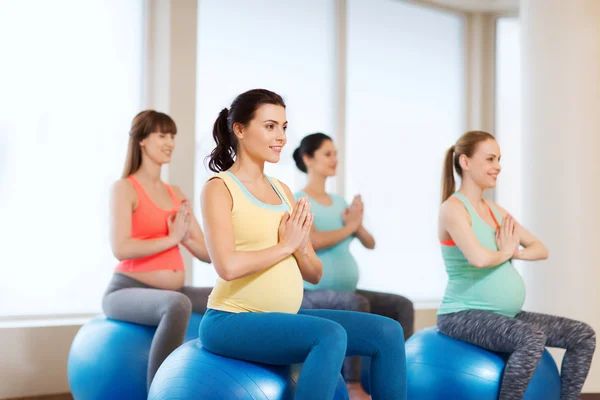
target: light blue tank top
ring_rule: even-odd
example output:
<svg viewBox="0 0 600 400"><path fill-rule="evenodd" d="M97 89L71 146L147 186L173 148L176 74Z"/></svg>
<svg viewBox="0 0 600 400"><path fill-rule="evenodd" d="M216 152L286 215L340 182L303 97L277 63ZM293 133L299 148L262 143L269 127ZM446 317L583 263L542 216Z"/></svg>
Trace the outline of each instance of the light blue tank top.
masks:
<svg viewBox="0 0 600 400"><path fill-rule="evenodd" d="M347 292L352 292L356 290L357 285L359 278L359 270L356 261L350 252L350 243L354 238L354 234L340 242L328 248L318 250L316 253L322 262L323 266L323 273L320 282L316 285L304 281L304 288L308 290L331 290ZM332 205L328 206L321 205L313 199L309 197L303 192L299 192L295 194L296 199L306 196L311 204L311 212L314 213L314 226L317 231L329 231L341 229L344 225L342 217L344 209L348 207L347 203L341 196L330 194L332 201Z"/></svg>
<svg viewBox="0 0 600 400"><path fill-rule="evenodd" d="M485 268L477 268L471 265L457 246L442 244L442 254L449 279L443 300L437 314L446 314L469 310L480 310L494 312L509 317L513 317L521 311L525 298L525 288L524 283L520 275L509 260L495 267ZM498 251L495 240L495 229L491 227L482 219L468 200L461 193L455 193L454 196L462 201L471 218L472 229L480 243L489 249ZM500 226L502 222L500 214L492 207L492 211Z"/></svg>

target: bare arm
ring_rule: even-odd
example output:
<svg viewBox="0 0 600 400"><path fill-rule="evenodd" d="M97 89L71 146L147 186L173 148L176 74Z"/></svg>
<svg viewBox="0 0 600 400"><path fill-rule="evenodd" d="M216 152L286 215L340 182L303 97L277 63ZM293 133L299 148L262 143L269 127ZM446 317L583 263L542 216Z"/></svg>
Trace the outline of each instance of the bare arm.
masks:
<svg viewBox="0 0 600 400"><path fill-rule="evenodd" d="M515 223L516 231L520 240L520 244L523 248L519 249L513 256L512 258L528 261L533 261L547 259L549 253L547 248L540 240L518 223ZM509 215L507 211L495 203L490 201L500 212L504 220L508 214Z"/></svg>
<svg viewBox="0 0 600 400"><path fill-rule="evenodd" d="M211 262L205 242L204 235L200 226L193 212L193 210L187 199L178 186L172 186L171 187L180 200L187 203L190 216L191 217L188 235L182 240L182 243L191 254L199 260L207 263Z"/></svg>
<svg viewBox="0 0 600 400"><path fill-rule="evenodd" d="M202 190L201 201L202 214L205 227L205 238L210 258L218 275L226 281L237 279L266 269L276 264L292 254L295 249L291 248L286 243L280 242L276 245L266 249L254 251L236 251L235 239L231 215L233 203L231 196L224 182L217 178L207 182Z"/></svg>
<svg viewBox="0 0 600 400"><path fill-rule="evenodd" d="M319 250L331 247L344 240L350 236L354 233L350 227L347 225L340 229L328 231L317 231L313 226L310 236L310 240L315 250Z"/></svg>
<svg viewBox="0 0 600 400"><path fill-rule="evenodd" d="M301 274L304 280L313 284L317 284L320 280L322 276L322 263L315 252L312 243L312 235L315 231L314 230L309 234L309 239L305 241L305 246L296 251L294 255L298 263ZM284 189L286 195L291 203L293 210L297 209L295 200L288 186L281 182L280 182ZM303 203L310 208L310 204L305 198ZM297 210L297 212L301 212L303 210Z"/></svg>
<svg viewBox="0 0 600 400"><path fill-rule="evenodd" d="M129 181L123 179L116 182L112 188L111 198L110 223L111 227L110 232L110 239L112 251L115 257L120 260L134 259L153 255L164 251L177 245L180 240L174 232L165 237L156 239L144 240L135 239L131 237L131 225L133 209L136 199L135 191Z"/></svg>
<svg viewBox="0 0 600 400"><path fill-rule="evenodd" d="M357 237L363 246L368 249L374 249L375 247L375 240L373 236L361 225L356 234Z"/></svg>
<svg viewBox="0 0 600 400"><path fill-rule="evenodd" d="M363 224L364 208L364 204L362 200L362 196L356 195L353 200L351 205L344 211L344 221L350 223L354 220L353 216L358 216L359 222L355 232L356 236L364 247L368 249L375 249L375 240L373 236L364 228Z"/></svg>
<svg viewBox="0 0 600 400"><path fill-rule="evenodd" d="M499 251L493 251L480 244L470 225L469 215L461 201L450 198L450 199L443 203L440 209L440 225L442 229L446 231L465 256L471 265L478 268L485 268L494 267L503 263L511 258L515 248L507 246Z"/></svg>

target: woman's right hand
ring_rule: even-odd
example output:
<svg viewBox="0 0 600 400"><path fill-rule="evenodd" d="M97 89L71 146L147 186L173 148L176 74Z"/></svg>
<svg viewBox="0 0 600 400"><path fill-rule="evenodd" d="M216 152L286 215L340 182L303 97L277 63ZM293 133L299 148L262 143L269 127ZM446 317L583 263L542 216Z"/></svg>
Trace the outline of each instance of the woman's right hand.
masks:
<svg viewBox="0 0 600 400"><path fill-rule="evenodd" d="M362 225L363 219L363 214L364 210L362 200L361 202L360 196L356 196L353 201L349 208L347 208L344 210L342 218L345 226L349 227L353 233L357 231Z"/></svg>
<svg viewBox="0 0 600 400"><path fill-rule="evenodd" d="M307 239L310 233L311 221L309 210L310 210L310 204L306 198L300 198L293 209L291 214L285 213L281 220L279 228L279 241L286 249L291 254L296 252Z"/></svg>
<svg viewBox="0 0 600 400"><path fill-rule="evenodd" d="M191 215L188 210L188 206L187 202L183 202L180 206L176 214L172 215L168 220L168 225L169 235L177 244L181 242L188 234L190 224L191 220Z"/></svg>
<svg viewBox="0 0 600 400"><path fill-rule="evenodd" d="M518 250L519 246L519 238L516 229L516 222L510 215L506 215L500 227L496 232L496 243L498 250L508 255L512 258L513 254Z"/></svg>

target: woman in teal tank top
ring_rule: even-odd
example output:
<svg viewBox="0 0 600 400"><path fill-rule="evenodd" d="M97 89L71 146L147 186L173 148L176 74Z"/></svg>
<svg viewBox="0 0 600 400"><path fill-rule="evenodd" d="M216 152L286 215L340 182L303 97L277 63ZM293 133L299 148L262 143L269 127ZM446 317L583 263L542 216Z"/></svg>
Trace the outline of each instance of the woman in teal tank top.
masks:
<svg viewBox="0 0 600 400"><path fill-rule="evenodd" d="M506 211L493 202L483 198L484 191L495 187L500 168L500 149L493 136L486 132L472 131L465 134L446 153L443 177L443 194L439 220L439 236L444 261L449 279L444 297L438 312L437 324L440 331L449 336L497 352L511 353L504 371L499 400L522 399L545 346L567 348L562 366L561 384L561 400L577 400L587 376L595 347L595 333L589 325L565 318L522 311L525 295L525 284L510 261L514 259L533 261L547 258L548 252L542 242L516 222ZM461 178L461 188L455 193L454 170Z"/></svg>
<svg viewBox="0 0 600 400"><path fill-rule="evenodd" d="M369 312L394 319L402 325L406 339L413 333L414 310L412 302L404 297L394 294L382 293L357 289L359 278L359 269L356 261L350 251L350 245L355 237L368 249L375 248L375 240L362 224L364 207L360 196L356 196L349 206L342 196L326 193L326 181L328 177L335 176L337 164L337 151L330 137L322 133L314 133L303 138L300 145L294 152L294 159L298 168L309 175L306 189L295 194L296 198L307 198L310 203L314 218L311 241L322 264L322 278L317 285L306 282L302 309L336 309ZM360 386L360 357L351 357L344 364L344 375L353 399L368 398Z"/></svg>

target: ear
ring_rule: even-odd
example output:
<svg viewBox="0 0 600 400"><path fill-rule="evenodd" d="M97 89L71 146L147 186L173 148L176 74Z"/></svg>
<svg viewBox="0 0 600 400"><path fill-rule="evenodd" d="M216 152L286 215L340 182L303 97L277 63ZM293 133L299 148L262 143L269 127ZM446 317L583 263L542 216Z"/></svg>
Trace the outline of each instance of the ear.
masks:
<svg viewBox="0 0 600 400"><path fill-rule="evenodd" d="M464 154L461 154L459 157L459 163L463 171L468 171L469 167L469 161L468 157Z"/></svg>
<svg viewBox="0 0 600 400"><path fill-rule="evenodd" d="M311 165L313 158L309 157L308 155L304 154L302 157L304 163L307 168Z"/></svg>
<svg viewBox="0 0 600 400"><path fill-rule="evenodd" d="M144 147L147 140L147 138L146 138L142 140L137 144L141 147L142 148Z"/></svg>
<svg viewBox="0 0 600 400"><path fill-rule="evenodd" d="M243 124L239 123L234 123L233 126L233 132L234 134L237 138L239 140L244 138L244 128Z"/></svg>

